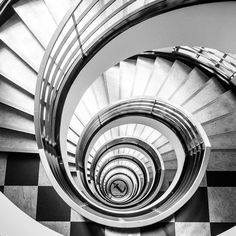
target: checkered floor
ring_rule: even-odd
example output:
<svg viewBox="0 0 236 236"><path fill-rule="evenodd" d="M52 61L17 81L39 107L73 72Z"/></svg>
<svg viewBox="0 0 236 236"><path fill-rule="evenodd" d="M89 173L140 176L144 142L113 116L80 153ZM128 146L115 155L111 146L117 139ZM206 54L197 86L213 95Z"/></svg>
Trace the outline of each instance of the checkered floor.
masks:
<svg viewBox="0 0 236 236"><path fill-rule="evenodd" d="M0 153L0 189L9 199L30 216L48 227L67 236L89 235L93 236L108 235L142 235L183 236L216 235L236 225L236 158L235 151L216 151L211 153L211 160L205 177L201 185L189 202L172 217L164 222L159 223L139 229L125 230L121 230L105 227L86 220L71 209L57 194L49 182L46 176L37 154L26 154L14 153L10 154Z"/></svg>

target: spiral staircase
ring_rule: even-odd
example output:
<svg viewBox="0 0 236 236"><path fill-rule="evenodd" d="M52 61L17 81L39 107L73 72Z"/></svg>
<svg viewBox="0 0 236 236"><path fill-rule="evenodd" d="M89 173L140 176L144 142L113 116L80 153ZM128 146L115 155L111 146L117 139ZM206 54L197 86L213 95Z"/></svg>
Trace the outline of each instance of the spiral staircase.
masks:
<svg viewBox="0 0 236 236"><path fill-rule="evenodd" d="M150 48L131 54L127 46L127 53L118 53L117 58L112 55L111 60L97 70L90 65L97 54L112 43L112 40L133 26L140 25L150 18L175 9L199 4L199 1L116 1L28 0L22 0L5 4L9 18L3 22L0 31L1 46L0 51L0 153L39 153L44 167L53 186L65 202L83 216L98 223L114 227L110 234L119 234L121 228L127 228L127 233L132 233L134 228L149 225L170 217L191 198L202 181L209 161L209 166L213 166L219 157L222 165L230 165L228 155L235 156L236 150L236 133L235 60L230 54L222 53L218 50L201 47L180 47L157 49ZM90 70L95 71L95 77L91 77Z"/></svg>

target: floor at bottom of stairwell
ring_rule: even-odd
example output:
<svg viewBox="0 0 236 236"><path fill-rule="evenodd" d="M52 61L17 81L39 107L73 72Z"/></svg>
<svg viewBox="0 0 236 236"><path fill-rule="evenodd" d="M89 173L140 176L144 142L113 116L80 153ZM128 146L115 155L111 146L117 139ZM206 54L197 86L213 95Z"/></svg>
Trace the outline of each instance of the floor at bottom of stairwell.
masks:
<svg viewBox="0 0 236 236"><path fill-rule="evenodd" d="M236 203L235 199L236 193L236 168L229 171L207 171L206 175L201 185L189 202L171 217L164 221L146 227L134 229L116 229L103 226L89 221L84 218L71 209L67 204L62 201L53 188L48 180L37 154L26 154L14 153L10 154L0 153L0 191L4 193L9 199L30 216L46 226L64 235L69 236L81 235L86 236L98 236L102 235L111 236L122 236L129 235L136 236L141 235L150 236L154 235L169 236L200 236L211 236L216 235L236 225Z"/></svg>

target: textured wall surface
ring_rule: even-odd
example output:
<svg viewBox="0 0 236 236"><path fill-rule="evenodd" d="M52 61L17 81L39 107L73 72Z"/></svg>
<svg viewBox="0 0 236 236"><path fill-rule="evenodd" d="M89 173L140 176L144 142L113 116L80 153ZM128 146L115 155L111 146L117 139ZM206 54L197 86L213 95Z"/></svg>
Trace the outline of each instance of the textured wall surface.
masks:
<svg viewBox="0 0 236 236"><path fill-rule="evenodd" d="M102 226L87 220L72 210L56 193L48 180L37 154L14 153L10 154L0 153L0 190L17 206L33 218L50 228L67 236L83 235L81 236L120 235L142 235L181 236L216 235L236 225L236 203L235 199L236 193L236 156L234 151L229 151L222 153L219 151L212 152L210 161L206 175L203 180L201 185L189 202L172 217L163 222L139 229L121 230Z"/></svg>

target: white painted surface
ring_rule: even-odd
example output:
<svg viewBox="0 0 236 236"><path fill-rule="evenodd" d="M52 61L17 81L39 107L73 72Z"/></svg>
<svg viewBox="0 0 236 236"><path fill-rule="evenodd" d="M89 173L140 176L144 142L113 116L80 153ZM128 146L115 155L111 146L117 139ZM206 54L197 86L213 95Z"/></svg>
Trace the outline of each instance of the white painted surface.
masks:
<svg viewBox="0 0 236 236"><path fill-rule="evenodd" d="M49 236L62 236L62 235L55 232L42 225L33 219L23 212L18 208L1 193L0 194L0 223L1 221L0 228L0 234L4 236L14 236L19 235L30 236L34 235L35 236L40 236L44 235Z"/></svg>
<svg viewBox="0 0 236 236"><path fill-rule="evenodd" d="M221 236L235 236L236 234L236 226L234 227L233 227L230 229L218 235Z"/></svg>
<svg viewBox="0 0 236 236"><path fill-rule="evenodd" d="M233 53L236 52L236 45L232 39L236 37L235 24L236 26L236 19L235 15L236 9L236 2L226 2L222 3L216 3L204 4L185 8L172 11L152 18L132 27L112 40L103 48L99 51L80 73L74 83L66 100L62 116L61 139L62 149L64 153L61 155L66 155L66 146L65 139L69 125L70 119L79 100L84 92L94 80L104 71L118 62L130 56L146 50L157 48L163 48L178 45L185 45L194 46L199 45L212 48L216 48L220 50ZM75 93L77 98L75 100Z"/></svg>

